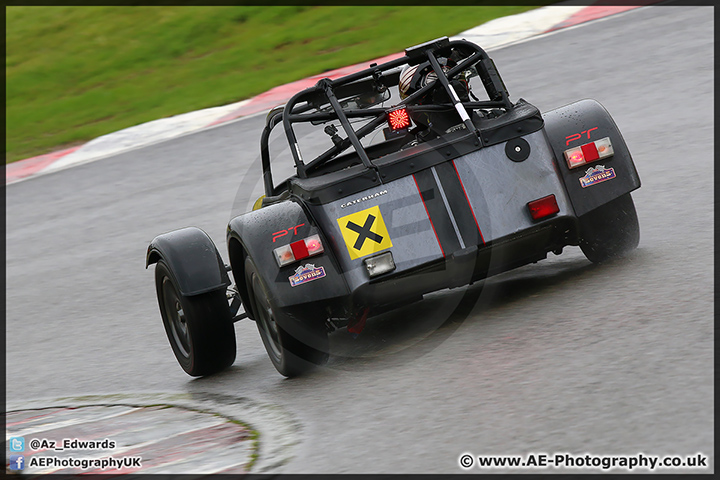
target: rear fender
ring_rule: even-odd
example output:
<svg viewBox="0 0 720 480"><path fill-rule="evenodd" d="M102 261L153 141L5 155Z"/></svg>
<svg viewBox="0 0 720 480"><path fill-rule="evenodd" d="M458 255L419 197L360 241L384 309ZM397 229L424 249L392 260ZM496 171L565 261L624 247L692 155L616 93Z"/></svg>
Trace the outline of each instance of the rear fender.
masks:
<svg viewBox="0 0 720 480"><path fill-rule="evenodd" d="M154 238L148 247L146 258L146 268L150 265L162 260L166 263L174 276L181 294L185 296L197 295L220 289L225 289L231 284L222 259L213 242L205 232L195 227L188 227L160 235Z"/></svg>
<svg viewBox="0 0 720 480"><path fill-rule="evenodd" d="M251 257L268 289L272 300L277 307L284 308L340 297L348 294L348 288L337 262L331 251L331 241L302 207L294 201L283 201L247 213L234 218L229 222L227 236L230 259L234 277L244 299L248 296L245 283L244 262L247 255ZM274 249L319 233L324 249L323 253L279 268L273 252ZM316 270L323 269L311 280L292 286L290 280L296 273L296 268L312 264Z"/></svg>
<svg viewBox="0 0 720 480"><path fill-rule="evenodd" d="M543 114L545 132L554 153L560 173L565 185L576 215L580 216L592 210L640 187L640 180L630 153L624 140L612 117L600 103L591 99L585 99ZM604 138L609 136L614 152L613 156L570 170L564 156L565 150ZM580 179L589 175L588 169L603 165L609 171L607 180L584 185Z"/></svg>

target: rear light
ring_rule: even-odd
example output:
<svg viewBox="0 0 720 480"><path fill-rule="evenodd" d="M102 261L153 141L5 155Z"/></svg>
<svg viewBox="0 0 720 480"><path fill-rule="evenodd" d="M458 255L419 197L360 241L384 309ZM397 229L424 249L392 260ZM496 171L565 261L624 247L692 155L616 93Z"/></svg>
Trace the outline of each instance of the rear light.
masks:
<svg viewBox="0 0 720 480"><path fill-rule="evenodd" d="M390 127L393 131L401 130L409 128L411 124L410 118L407 109L404 107L400 107L387 112L388 119L388 123Z"/></svg>
<svg viewBox="0 0 720 480"><path fill-rule="evenodd" d="M274 251L275 256L277 262L279 266L283 266L287 264L292 263L295 259L290 245L285 245L285 246L277 248Z"/></svg>
<svg viewBox="0 0 720 480"><path fill-rule="evenodd" d="M607 158L613 155L614 151L608 136L599 140L566 150L564 153L568 168L573 169L594 161Z"/></svg>
<svg viewBox="0 0 720 480"><path fill-rule="evenodd" d="M293 254L293 257L297 260L308 257L308 249L305 244L305 240L300 240L290 244L291 249Z"/></svg>
<svg viewBox="0 0 720 480"><path fill-rule="evenodd" d="M568 163L568 167L571 168L585 164L585 160L584 159L582 149L579 147L577 147L572 149L565 151L565 157Z"/></svg>
<svg viewBox="0 0 720 480"><path fill-rule="evenodd" d="M613 155L614 153L612 145L608 136L604 138L594 142L597 148L600 160Z"/></svg>
<svg viewBox="0 0 720 480"><path fill-rule="evenodd" d="M277 262L280 267L287 265L311 256L317 255L323 252L324 250L320 237L316 234L301 240L277 248L273 250Z"/></svg>
<svg viewBox="0 0 720 480"><path fill-rule="evenodd" d="M391 252L385 252L385 253L368 258L363 261L370 277L373 277L395 270L396 267Z"/></svg>
<svg viewBox="0 0 720 480"><path fill-rule="evenodd" d="M551 194L545 197L532 201L527 204L533 220L536 220L550 216L559 212L559 208L557 204L555 196Z"/></svg>
<svg viewBox="0 0 720 480"><path fill-rule="evenodd" d="M305 244L307 248L309 256L315 255L324 251L319 235L316 234L305 239Z"/></svg>
<svg viewBox="0 0 720 480"><path fill-rule="evenodd" d="M586 164L599 159L598 149L594 142L592 142L581 146L582 153Z"/></svg>

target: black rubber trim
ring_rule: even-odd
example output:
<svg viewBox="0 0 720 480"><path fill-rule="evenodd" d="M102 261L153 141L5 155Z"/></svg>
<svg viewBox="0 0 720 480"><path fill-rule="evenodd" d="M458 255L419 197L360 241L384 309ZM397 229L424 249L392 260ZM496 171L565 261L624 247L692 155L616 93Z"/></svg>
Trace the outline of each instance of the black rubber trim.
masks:
<svg viewBox="0 0 720 480"><path fill-rule="evenodd" d="M289 179L291 192L304 201L313 204L325 204L382 184L375 170L369 169L362 165L354 165L341 171L333 172L317 177L302 179L295 177Z"/></svg>
<svg viewBox="0 0 720 480"><path fill-rule="evenodd" d="M383 184L394 180L468 154L481 148L478 138L475 134L464 129L447 135L442 138L435 139L404 150L387 155L374 161L380 173Z"/></svg>
<svg viewBox="0 0 720 480"><path fill-rule="evenodd" d="M445 256L461 249L460 243L453 227L449 212L446 208L431 170L427 169L413 175L414 177L431 221Z"/></svg>
<svg viewBox="0 0 720 480"><path fill-rule="evenodd" d="M451 162L446 162L435 167L438 176L449 204L465 246L484 244L480 230L459 178L456 170Z"/></svg>
<svg viewBox="0 0 720 480"><path fill-rule="evenodd" d="M515 162L521 162L525 160L529 157L530 151L530 147L528 143L525 139L520 137L521 138L510 139L506 144L505 148L505 152L509 159Z"/></svg>
<svg viewBox="0 0 720 480"><path fill-rule="evenodd" d="M515 106L507 112L495 118L484 118L476 119L474 122L480 132L484 146L492 145L506 142L511 139L529 134L539 130L543 127L544 121L540 111L533 105L527 102L523 99L519 99Z"/></svg>

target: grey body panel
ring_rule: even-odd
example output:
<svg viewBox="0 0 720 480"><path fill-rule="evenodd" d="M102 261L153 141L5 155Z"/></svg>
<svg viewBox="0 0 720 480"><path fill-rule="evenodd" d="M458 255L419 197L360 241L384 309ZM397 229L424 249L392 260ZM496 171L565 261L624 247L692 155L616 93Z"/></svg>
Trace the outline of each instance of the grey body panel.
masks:
<svg viewBox="0 0 720 480"><path fill-rule="evenodd" d="M324 227L326 235L330 239L337 258L343 270L350 289L354 290L360 285L368 282L369 276L362 260L372 255L352 259L337 219L378 206L393 245L390 249L398 271L407 270L443 257L412 176L407 176L389 183L325 205L310 207L313 215ZM343 205L357 200L361 200L347 206ZM378 197L374 195L387 191Z"/></svg>
<svg viewBox="0 0 720 480"><path fill-rule="evenodd" d="M488 147L455 160L455 164L462 180L485 241L489 242L521 231L531 227L537 223L531 217L526 203L554 193L559 209L557 216L574 215L555 164L552 160L553 153L548 146L542 130L523 137L530 144L530 153L528 158L521 162L511 161L505 153L505 143Z"/></svg>
<svg viewBox="0 0 720 480"><path fill-rule="evenodd" d="M448 211L450 235L455 235L460 246L458 250L473 246L464 241L458 230L463 227L458 221L459 216L451 213L469 205L484 239L478 245L531 228L539 223L531 218L527 205L528 202L551 194L555 195L560 211L552 218L575 215L552 157L553 154L542 131L523 136L530 146L530 155L524 162L511 161L505 153L505 143L486 147L448 162L460 178L465 191L461 194L444 190L438 178L437 166L427 169L436 180L438 200L442 200L442 208ZM392 242L391 251L397 268L394 273L399 273L452 255L456 251L443 251L438 237L444 232L436 232L420 193L415 177L423 172L419 172L339 200L317 206L310 206L313 215L323 227L343 271L351 291L370 280L362 261L373 254L353 259L344 240L338 219L378 206Z"/></svg>

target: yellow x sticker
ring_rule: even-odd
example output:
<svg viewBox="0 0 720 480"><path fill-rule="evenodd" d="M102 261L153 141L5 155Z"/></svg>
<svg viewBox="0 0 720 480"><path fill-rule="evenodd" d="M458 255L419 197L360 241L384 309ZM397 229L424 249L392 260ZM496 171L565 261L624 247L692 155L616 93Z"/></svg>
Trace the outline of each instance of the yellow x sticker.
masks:
<svg viewBox="0 0 720 480"><path fill-rule="evenodd" d="M370 208L342 217L337 220L351 259L356 259L392 247L392 243L378 205Z"/></svg>

